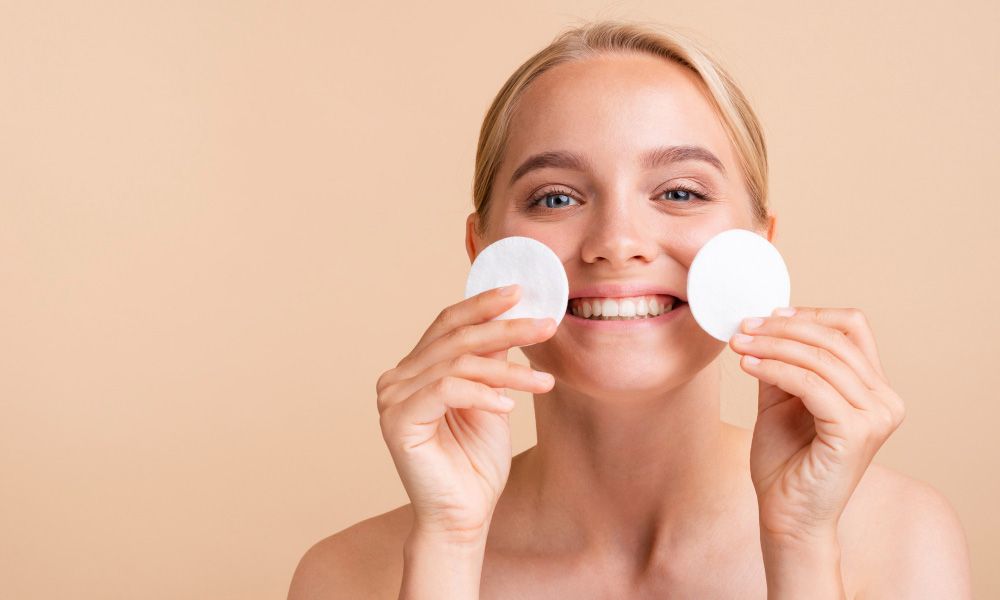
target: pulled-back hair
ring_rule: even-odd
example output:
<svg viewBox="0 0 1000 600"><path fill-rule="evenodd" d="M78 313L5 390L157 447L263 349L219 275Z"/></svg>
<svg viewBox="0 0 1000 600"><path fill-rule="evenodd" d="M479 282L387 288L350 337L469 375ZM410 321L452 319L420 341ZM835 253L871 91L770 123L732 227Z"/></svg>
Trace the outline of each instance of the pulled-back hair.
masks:
<svg viewBox="0 0 1000 600"><path fill-rule="evenodd" d="M520 99L531 82L550 69L560 64L606 53L639 53L660 57L678 64L690 70L705 84L710 99L719 114L736 153L743 173L745 186L751 198L755 224L763 226L768 219L767 196L767 162L766 149L761 126L747 99L734 80L708 52L695 42L676 32L658 30L644 24L604 20L572 28L560 34L547 46L528 59L510 76L493 101L484 118L477 147L473 188L474 207L479 216L478 233L484 233L492 188L508 142L510 124Z"/></svg>

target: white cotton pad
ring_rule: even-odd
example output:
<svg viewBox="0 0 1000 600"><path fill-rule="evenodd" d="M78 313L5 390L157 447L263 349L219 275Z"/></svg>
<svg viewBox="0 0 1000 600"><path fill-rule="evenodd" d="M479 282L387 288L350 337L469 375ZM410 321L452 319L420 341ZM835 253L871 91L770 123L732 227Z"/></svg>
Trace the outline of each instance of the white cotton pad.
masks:
<svg viewBox="0 0 1000 600"><path fill-rule="evenodd" d="M553 318L558 326L565 314L568 303L568 279L564 268L559 258L549 247L535 239L521 236L511 236L499 240L486 247L478 254L471 267L466 284L465 294L467 298L487 290L512 284L518 284L522 287L519 302L495 319L532 318Z"/></svg>
<svg viewBox="0 0 1000 600"><path fill-rule="evenodd" d="M787 268L778 250L764 237L747 229L730 229L715 235L697 252L689 270L687 284L688 302L692 315L701 328L718 340L728 342L734 334L739 332L742 321L748 317L769 317L775 308L789 306L790 296L790 280Z"/></svg>

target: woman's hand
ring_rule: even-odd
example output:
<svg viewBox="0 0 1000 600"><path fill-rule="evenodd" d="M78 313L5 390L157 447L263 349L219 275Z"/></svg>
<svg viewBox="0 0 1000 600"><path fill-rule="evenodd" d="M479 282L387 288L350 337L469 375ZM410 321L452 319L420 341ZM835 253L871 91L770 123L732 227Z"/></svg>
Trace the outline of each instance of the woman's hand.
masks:
<svg viewBox="0 0 1000 600"><path fill-rule="evenodd" d="M798 308L788 317L789 308L778 309L753 330L745 319L741 331L753 336L751 341L741 340L738 333L730 341L731 347L742 356L741 367L759 380L759 405L750 454L751 475L758 499L762 537L795 541L834 540L840 515L876 452L904 419L904 403L888 383L881 367L872 330L861 310L850 308Z"/></svg>
<svg viewBox="0 0 1000 600"><path fill-rule="evenodd" d="M414 511L414 530L457 540L477 538L486 534L495 505L509 474L512 453L508 414L515 404L501 393L504 387L540 394L549 391L555 382L550 374L535 375L531 368L505 361L508 348L542 342L556 333L553 319L528 319L490 320L516 304L521 290L517 285L485 291L444 309L409 354L379 378L376 385L381 430Z"/></svg>

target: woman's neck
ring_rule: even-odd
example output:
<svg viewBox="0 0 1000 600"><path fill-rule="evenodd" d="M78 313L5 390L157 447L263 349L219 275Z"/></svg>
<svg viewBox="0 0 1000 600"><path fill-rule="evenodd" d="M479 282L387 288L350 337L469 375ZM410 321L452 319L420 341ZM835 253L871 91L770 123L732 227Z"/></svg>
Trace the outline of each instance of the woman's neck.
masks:
<svg viewBox="0 0 1000 600"><path fill-rule="evenodd" d="M636 402L608 402L557 386L550 392L534 399L538 445L519 455L508 484L523 519L528 519L537 535L551 551L598 549L656 553L684 543L684 536L704 536L703 527L713 521L733 499L735 470L725 424L719 417L719 371L715 360L685 384L658 397Z"/></svg>

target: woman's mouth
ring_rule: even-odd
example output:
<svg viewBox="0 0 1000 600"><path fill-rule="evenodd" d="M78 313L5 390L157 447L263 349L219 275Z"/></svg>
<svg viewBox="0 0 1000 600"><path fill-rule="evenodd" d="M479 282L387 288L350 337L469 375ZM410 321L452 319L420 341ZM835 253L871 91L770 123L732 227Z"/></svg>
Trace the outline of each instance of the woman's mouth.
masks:
<svg viewBox="0 0 1000 600"><path fill-rule="evenodd" d="M673 296L656 294L627 297L605 298L596 297L586 298L574 298L569 301L567 312L577 317L592 320L606 321L615 320L637 320L650 319L670 312L686 304Z"/></svg>

